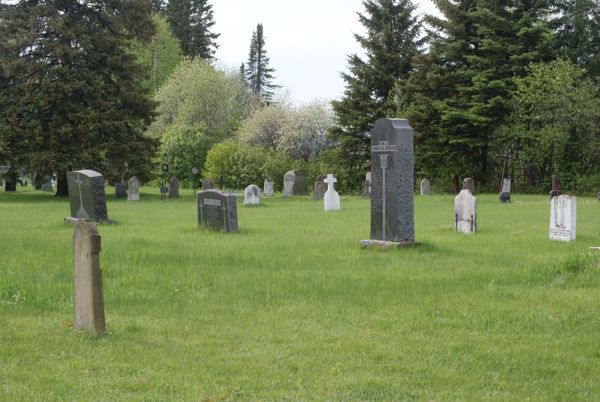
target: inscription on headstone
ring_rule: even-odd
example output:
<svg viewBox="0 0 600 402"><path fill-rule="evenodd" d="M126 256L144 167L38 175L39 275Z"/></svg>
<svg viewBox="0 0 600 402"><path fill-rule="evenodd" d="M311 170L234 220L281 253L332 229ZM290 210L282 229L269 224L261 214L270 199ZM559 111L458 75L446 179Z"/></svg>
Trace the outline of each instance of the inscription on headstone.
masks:
<svg viewBox="0 0 600 402"><path fill-rule="evenodd" d="M371 201L371 240L360 242L365 247L371 245L379 245L383 242L398 244L414 244L414 181L413 158L413 130L406 119L378 119L371 131L371 164L372 168Z"/></svg>
<svg viewBox="0 0 600 402"><path fill-rule="evenodd" d="M129 189L128 197L128 201L139 201L139 195L140 183L137 177L135 176L134 176L129 179L128 184L128 191Z"/></svg>
<svg viewBox="0 0 600 402"><path fill-rule="evenodd" d="M463 233L470 234L477 232L477 216L476 199L468 189L464 189L455 197L454 208L454 226L455 230Z"/></svg>
<svg viewBox="0 0 600 402"><path fill-rule="evenodd" d="M236 196L233 194L227 194L215 189L203 191L197 193L198 220L199 227L215 229L221 230L225 232L238 232L238 226L237 217Z"/></svg>
<svg viewBox="0 0 600 402"><path fill-rule="evenodd" d="M568 242L576 239L576 197L572 197L567 195L559 195L551 198L550 203L550 240L555 240Z"/></svg>
<svg viewBox="0 0 600 402"><path fill-rule="evenodd" d="M95 221L108 220L104 183L104 179L101 173L89 170L67 172L67 177L69 196L71 214L71 218L78 219L90 219Z"/></svg>
<svg viewBox="0 0 600 402"><path fill-rule="evenodd" d="M244 194L244 204L245 206L250 205L259 205L260 203L260 191L259 187L253 184L246 187Z"/></svg>
<svg viewBox="0 0 600 402"><path fill-rule="evenodd" d="M420 190L421 195L424 196L430 195L430 186L431 188L430 181L427 179L423 179L420 184L421 189Z"/></svg>

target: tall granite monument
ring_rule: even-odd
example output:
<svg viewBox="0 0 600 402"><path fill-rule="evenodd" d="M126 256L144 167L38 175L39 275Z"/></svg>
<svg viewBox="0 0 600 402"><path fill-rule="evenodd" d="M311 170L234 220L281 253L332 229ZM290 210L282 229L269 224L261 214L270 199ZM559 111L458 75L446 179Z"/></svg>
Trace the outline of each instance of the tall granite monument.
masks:
<svg viewBox="0 0 600 402"><path fill-rule="evenodd" d="M66 218L67 222L75 223L80 219L88 219L96 221L108 221L104 182L104 178L102 174L92 170L80 170L67 173L67 177L69 196L71 214L71 218Z"/></svg>
<svg viewBox="0 0 600 402"><path fill-rule="evenodd" d="M395 247L415 244L414 231L414 182L413 147L414 132L406 119L391 119L383 118L376 121L371 133L371 162L372 172L371 195L371 239L360 242L363 247L375 246L384 247Z"/></svg>

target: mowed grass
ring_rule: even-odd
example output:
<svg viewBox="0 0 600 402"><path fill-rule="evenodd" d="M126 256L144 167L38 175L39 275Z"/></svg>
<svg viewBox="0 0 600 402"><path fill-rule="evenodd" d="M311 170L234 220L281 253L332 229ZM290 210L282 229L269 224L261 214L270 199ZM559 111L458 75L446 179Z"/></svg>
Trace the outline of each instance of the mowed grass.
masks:
<svg viewBox="0 0 600 402"><path fill-rule="evenodd" d="M512 205L499 204L496 195L478 195L479 233L472 237L453 232L453 197L444 195L415 198L417 247L393 251L361 250L358 242L369 237L370 201L357 197L342 197L342 211L325 213L322 204L307 197L263 198L261 206L248 208L238 198L239 234L225 234L197 229L197 213L191 189L181 199L161 201L157 189L144 189L139 203L129 203L108 194L109 217L117 223L98 226L102 239L101 266L103 271L107 334L99 339L73 330L71 227L62 223L69 212L68 201L37 192L0 195L0 400L181 400L204 401L255 400L370 400L377 401L404 400L600 400L600 258L587 248L600 245L600 202L590 198L578 198L577 241L568 244L548 241L549 203L547 196L513 195Z"/></svg>

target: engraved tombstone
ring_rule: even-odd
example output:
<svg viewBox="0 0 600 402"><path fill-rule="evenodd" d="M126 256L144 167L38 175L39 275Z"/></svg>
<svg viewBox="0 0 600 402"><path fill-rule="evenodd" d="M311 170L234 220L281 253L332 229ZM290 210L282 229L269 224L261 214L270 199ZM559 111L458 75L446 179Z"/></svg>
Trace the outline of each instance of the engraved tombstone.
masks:
<svg viewBox="0 0 600 402"><path fill-rule="evenodd" d="M420 193L422 196L426 196L430 195L430 186L431 188L430 181L427 179L423 179L420 184Z"/></svg>
<svg viewBox="0 0 600 402"><path fill-rule="evenodd" d="M122 199L127 198L127 193L125 183L121 182L117 182L116 184L115 182L115 195L117 199Z"/></svg>
<svg viewBox="0 0 600 402"><path fill-rule="evenodd" d="M244 204L245 206L250 205L259 205L260 203L260 191L259 187L253 184L246 187L244 194Z"/></svg>
<svg viewBox="0 0 600 402"><path fill-rule="evenodd" d="M273 182L271 177L269 177L264 180L264 186L263 195L268 197L273 196Z"/></svg>
<svg viewBox="0 0 600 402"><path fill-rule="evenodd" d="M468 234L476 233L477 229L477 216L476 199L468 189L464 189L455 197L454 208L454 229L457 231Z"/></svg>
<svg viewBox="0 0 600 402"><path fill-rule="evenodd" d="M334 188L334 184L337 180L332 174L328 174L326 179L324 181L327 185L327 190L325 193L323 198L324 202L324 210L327 211L340 210L341 208L340 203L340 199L339 195Z"/></svg>
<svg viewBox="0 0 600 402"><path fill-rule="evenodd" d="M168 190L169 198L178 198L180 197L179 190L179 183L178 179L174 176L172 176L169 180L168 186Z"/></svg>
<svg viewBox="0 0 600 402"><path fill-rule="evenodd" d="M96 221L108 221L107 209L103 175L97 172L89 170L67 172L67 177L71 216L67 221L73 222L79 219L88 219Z"/></svg>
<svg viewBox="0 0 600 402"><path fill-rule="evenodd" d="M315 184L314 182L313 200L322 200L327 190L327 185L324 181L326 176L320 175L317 178Z"/></svg>
<svg viewBox="0 0 600 402"><path fill-rule="evenodd" d="M134 176L129 179L128 184L128 201L139 201L139 195L140 183L137 177L135 176Z"/></svg>
<svg viewBox="0 0 600 402"><path fill-rule="evenodd" d="M236 198L235 194L227 194L219 190L212 190L201 191L197 193L198 223L198 227L217 229L227 232L238 232Z"/></svg>
<svg viewBox="0 0 600 402"><path fill-rule="evenodd" d="M469 190L474 196L475 192L475 183L473 178L467 178L463 180L463 190Z"/></svg>
<svg viewBox="0 0 600 402"><path fill-rule="evenodd" d="M360 242L363 247L374 246L381 246L385 247L415 244L414 233L414 200L413 139L415 134L406 119L389 119L383 118L377 120L371 132L371 159L372 173L371 196L371 230L370 240Z"/></svg>
<svg viewBox="0 0 600 402"><path fill-rule="evenodd" d="M363 191L362 196L365 198L370 198L371 196L371 172L367 172L365 176L365 180L363 183Z"/></svg>
<svg viewBox="0 0 600 402"><path fill-rule="evenodd" d="M572 197L567 195L559 195L551 198L550 203L550 229L549 234L550 240L555 240L568 242L576 239L576 197Z"/></svg>
<svg viewBox="0 0 600 402"><path fill-rule="evenodd" d="M510 202L511 198L511 178L504 178L503 181L502 190L499 195L500 202L505 203Z"/></svg>

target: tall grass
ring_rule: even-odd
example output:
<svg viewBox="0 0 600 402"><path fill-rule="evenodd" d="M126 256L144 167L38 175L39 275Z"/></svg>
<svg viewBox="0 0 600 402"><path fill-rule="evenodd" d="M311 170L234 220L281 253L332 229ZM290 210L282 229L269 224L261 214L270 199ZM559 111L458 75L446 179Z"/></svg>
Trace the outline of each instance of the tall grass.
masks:
<svg viewBox="0 0 600 402"><path fill-rule="evenodd" d="M546 196L514 196L511 205L499 204L495 195L478 195L478 234L463 236L452 231L452 196L416 197L415 210L417 247L392 251L362 250L358 242L369 237L369 201L356 197L342 197L342 211L325 213L321 202L312 202L308 197L262 198L262 206L245 208L238 202L239 234L227 234L197 229L197 214L191 190L180 199L160 201L157 189L145 189L139 203L128 203L109 194L109 216L116 224L98 226L102 237L101 265L104 277L107 335L99 340L73 330L71 239L74 227L62 224L69 212L68 201L37 192L0 195L0 400L548 400L600 400L600 258L587 249L600 244L600 202L578 198L578 241L569 244L548 241L549 202Z"/></svg>

